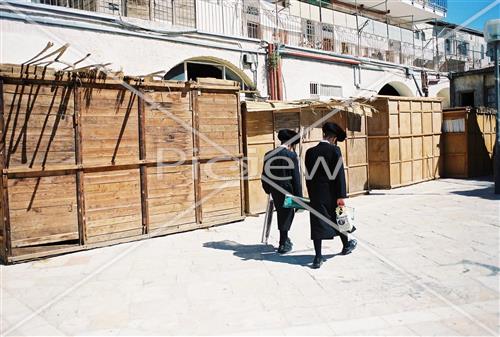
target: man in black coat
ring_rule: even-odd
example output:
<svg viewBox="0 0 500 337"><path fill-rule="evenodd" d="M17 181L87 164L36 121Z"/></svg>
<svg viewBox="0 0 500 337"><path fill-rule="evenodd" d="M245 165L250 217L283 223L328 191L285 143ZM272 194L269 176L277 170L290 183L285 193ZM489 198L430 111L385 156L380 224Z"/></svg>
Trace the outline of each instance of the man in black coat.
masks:
<svg viewBox="0 0 500 337"><path fill-rule="evenodd" d="M312 268L319 268L324 260L322 256L321 249L322 240L328 239L332 239L336 236L340 236L343 244L342 254L346 255L352 252L357 243L356 240L349 241L347 235L339 232L332 224L336 224L336 217L335 208L345 206L344 199L347 197L346 192L346 185L344 169L340 148L336 144L337 141L344 141L346 137L346 133L341 127L334 123L327 122L323 126L323 140L317 145L306 152L305 160L306 174L306 184L310 200L310 207L315 210L310 212L311 238L314 242L315 252Z"/></svg>
<svg viewBox="0 0 500 337"><path fill-rule="evenodd" d="M288 235L295 213L294 209L283 207L285 196L282 192L285 191L292 195L302 197L302 186L297 155L294 151L294 147L299 141L299 137L295 131L287 129L283 129L278 132L278 139L282 142L279 147L267 153L264 158L264 165L262 175L262 184L264 191L272 196L277 213L278 227L280 234L278 253L284 254L292 250L293 245Z"/></svg>

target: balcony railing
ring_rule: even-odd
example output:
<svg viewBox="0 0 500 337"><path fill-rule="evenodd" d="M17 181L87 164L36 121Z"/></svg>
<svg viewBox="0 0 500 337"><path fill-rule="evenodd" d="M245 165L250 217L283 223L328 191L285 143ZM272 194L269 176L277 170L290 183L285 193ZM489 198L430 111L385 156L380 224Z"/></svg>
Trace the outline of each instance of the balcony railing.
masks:
<svg viewBox="0 0 500 337"><path fill-rule="evenodd" d="M257 0L80 0L32 0L33 2L142 19L163 22L177 26L196 28L199 32L216 34L232 37L241 37L280 43L288 46L308 48L339 54L361 57L390 62L407 66L413 66L442 71L457 71L481 67L488 63L484 53L470 48L465 51L456 50L452 53L446 49L443 39L433 37L424 41L413 38L413 31L392 25L392 30L400 30L391 36L374 34L369 31L311 20L288 14L286 9L276 12L274 4ZM445 6L447 0L415 0ZM393 38L398 35L402 38Z"/></svg>
<svg viewBox="0 0 500 337"><path fill-rule="evenodd" d="M447 0L416 0L417 1L423 3L424 6L429 6L434 9L444 12L447 12L447 8L448 8L447 4Z"/></svg>

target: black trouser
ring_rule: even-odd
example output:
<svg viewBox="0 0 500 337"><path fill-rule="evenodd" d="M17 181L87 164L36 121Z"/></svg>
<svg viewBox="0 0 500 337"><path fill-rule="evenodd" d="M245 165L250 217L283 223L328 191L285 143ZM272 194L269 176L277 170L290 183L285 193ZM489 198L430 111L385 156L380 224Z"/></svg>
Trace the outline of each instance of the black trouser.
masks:
<svg viewBox="0 0 500 337"><path fill-rule="evenodd" d="M280 234L279 245L284 245L286 242L288 238L288 231L284 230L280 230Z"/></svg>
<svg viewBox="0 0 500 337"><path fill-rule="evenodd" d="M322 251L321 253L322 247L322 240L320 239L316 239L314 240L313 240L315 252L316 257L321 257L322 255ZM348 243L348 239L347 235L346 235L339 233L343 246L343 248L347 247Z"/></svg>

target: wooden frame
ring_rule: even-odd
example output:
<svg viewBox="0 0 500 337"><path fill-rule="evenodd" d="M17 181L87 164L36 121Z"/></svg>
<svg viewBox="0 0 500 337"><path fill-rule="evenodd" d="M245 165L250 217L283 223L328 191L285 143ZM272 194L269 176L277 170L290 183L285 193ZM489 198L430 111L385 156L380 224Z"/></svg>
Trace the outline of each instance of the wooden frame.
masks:
<svg viewBox="0 0 500 337"><path fill-rule="evenodd" d="M443 176L451 178L466 178L490 175L493 171L493 152L496 133L495 115L494 111L484 108L456 107L443 110L443 131L442 135L443 149L443 159L444 163Z"/></svg>
<svg viewBox="0 0 500 337"><path fill-rule="evenodd" d="M376 188L394 188L432 179L439 178L441 169L440 149L441 121L441 100L437 98L379 96L373 104L378 111L373 117L368 119L370 186Z"/></svg>
<svg viewBox="0 0 500 337"><path fill-rule="evenodd" d="M369 106L359 105L358 109L366 109L366 113L354 112L353 108L343 107L341 103L335 102L297 106L292 103L287 106L287 102L270 102L268 106L257 103L247 102L242 105L242 114L244 121L244 153L248 163L249 174L245 182L245 194L246 206L245 211L249 214L256 214L264 212L266 199L259 180L262 168L262 159L265 153L280 145L276 133L282 128L289 128L301 133L302 137L298 145L302 172L305 153L308 148L317 144L322 138L321 126L327 121L336 122L347 131L347 138L345 142L339 143L343 156L348 190L348 194L352 196L366 193L369 189L368 146L368 138L366 132L367 115L371 115L372 110ZM359 117L359 131L354 131L354 123L350 123L355 116ZM329 118L323 118L333 109L339 109L337 113ZM305 132L306 128L316 123L321 120L319 124ZM304 193L307 194L304 180L303 182ZM365 155L356 157L359 151ZM358 144L364 144L361 148Z"/></svg>
<svg viewBox="0 0 500 337"><path fill-rule="evenodd" d="M0 65L0 161L1 215L0 258L7 263L48 256L211 226L243 219L242 146L238 82L202 78L197 82L157 81L131 78L109 79L90 73L59 73L50 69L12 65ZM218 172L239 165L238 171L228 179L233 187L219 191L225 179L211 179L200 169L210 167L213 161ZM227 153L213 151L209 142L224 144ZM132 87L132 91L125 90L122 85L124 80ZM186 154L180 163L178 153ZM10 115L3 116L7 106ZM177 150L163 156L167 150ZM211 200L210 194L215 195L216 201ZM225 116L217 119L219 112Z"/></svg>

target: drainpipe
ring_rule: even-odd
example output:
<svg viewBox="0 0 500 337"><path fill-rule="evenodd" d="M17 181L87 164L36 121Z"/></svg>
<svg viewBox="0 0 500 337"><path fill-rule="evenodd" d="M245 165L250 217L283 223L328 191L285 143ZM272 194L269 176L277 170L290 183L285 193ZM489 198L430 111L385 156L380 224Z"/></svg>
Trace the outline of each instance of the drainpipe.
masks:
<svg viewBox="0 0 500 337"><path fill-rule="evenodd" d="M271 60L272 58L274 46L270 43L267 47L267 66L266 64L268 79L268 94L271 100L275 100L275 88L274 69L271 64Z"/></svg>
<svg viewBox="0 0 500 337"><path fill-rule="evenodd" d="M276 69L275 67L276 72L277 94L277 100L283 100L283 90L282 73L282 69L281 60L279 56L279 47L275 45L276 65Z"/></svg>

